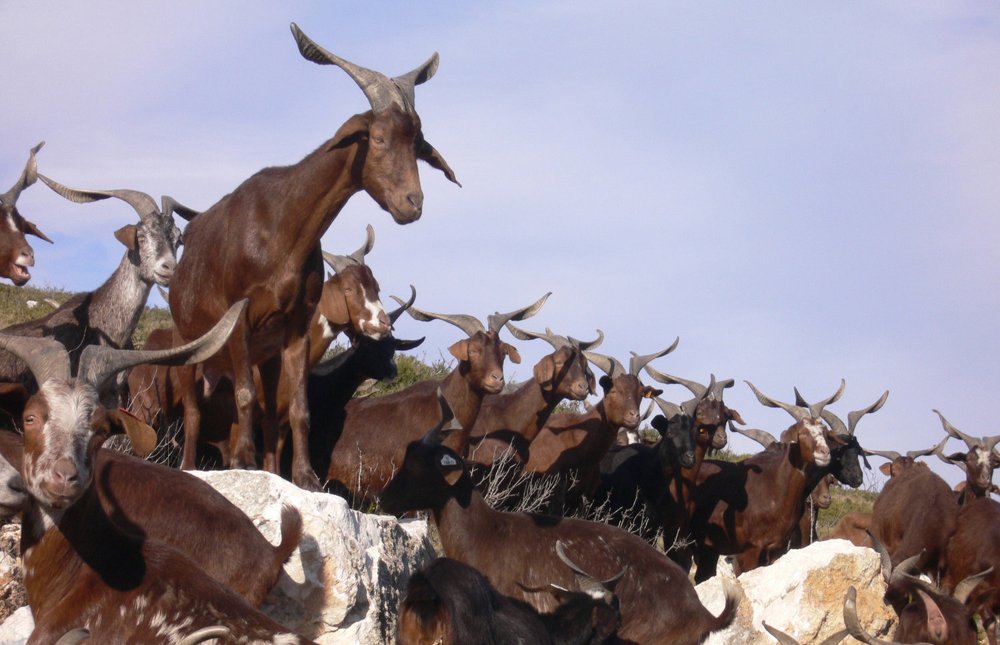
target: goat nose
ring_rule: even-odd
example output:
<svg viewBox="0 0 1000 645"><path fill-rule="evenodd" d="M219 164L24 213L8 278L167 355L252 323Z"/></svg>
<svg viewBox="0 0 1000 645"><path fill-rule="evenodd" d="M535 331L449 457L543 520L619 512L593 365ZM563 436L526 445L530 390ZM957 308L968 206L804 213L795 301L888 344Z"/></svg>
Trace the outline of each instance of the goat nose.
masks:
<svg viewBox="0 0 1000 645"><path fill-rule="evenodd" d="M75 482L79 476L79 472L75 464L71 461L67 459L60 459L53 465L53 474L58 482L63 484Z"/></svg>
<svg viewBox="0 0 1000 645"><path fill-rule="evenodd" d="M417 191L407 194L406 199L409 204L418 212L422 209L423 196L421 192L415 192Z"/></svg>
<svg viewBox="0 0 1000 645"><path fill-rule="evenodd" d="M25 266L34 266L35 262L33 249L29 246L27 246L20 251L20 256L23 260L22 264Z"/></svg>

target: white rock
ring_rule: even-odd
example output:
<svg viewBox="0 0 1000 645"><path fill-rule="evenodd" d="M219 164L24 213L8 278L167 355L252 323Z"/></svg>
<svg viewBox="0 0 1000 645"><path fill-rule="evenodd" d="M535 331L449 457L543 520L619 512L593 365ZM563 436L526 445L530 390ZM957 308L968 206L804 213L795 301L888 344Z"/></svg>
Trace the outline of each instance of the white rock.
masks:
<svg viewBox="0 0 1000 645"><path fill-rule="evenodd" d="M23 645L31 633L34 627L33 619L30 608L26 606L17 610L8 617L0 626L0 645Z"/></svg>
<svg viewBox="0 0 1000 645"><path fill-rule="evenodd" d="M885 589L877 556L872 549L857 547L844 539L818 542L804 549L793 550L771 565L748 572L737 578L745 594L736 619L728 629L715 633L705 641L705 645L773 645L775 641L761 626L764 621L796 638L802 645L817 644L830 635L844 628L843 603L848 586L854 586L858 591L858 611L863 626L873 635L884 636L894 627L896 616L882 601ZM697 586L696 590L704 605L717 615L724 606L721 584L717 576Z"/></svg>
<svg viewBox="0 0 1000 645"><path fill-rule="evenodd" d="M269 473L240 471L193 472L245 511L272 544L280 541L280 510L285 502L297 508L303 517L304 529L302 542L289 561L263 606L264 612L290 629L323 644L343 643L380 645L394 641L399 604L409 577L435 557L428 535L426 522L418 520L399 522L393 517L369 515L352 511L341 497L323 493L309 493Z"/></svg>

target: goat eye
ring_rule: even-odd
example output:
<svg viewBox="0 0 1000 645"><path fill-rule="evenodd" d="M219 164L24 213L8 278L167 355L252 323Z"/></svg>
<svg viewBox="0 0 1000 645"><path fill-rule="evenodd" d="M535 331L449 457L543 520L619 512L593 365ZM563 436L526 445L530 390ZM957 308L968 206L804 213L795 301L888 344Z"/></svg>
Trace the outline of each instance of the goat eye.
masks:
<svg viewBox="0 0 1000 645"><path fill-rule="evenodd" d="M29 415L24 418L24 422L27 424L32 424L36 421L36 417L33 415Z"/></svg>

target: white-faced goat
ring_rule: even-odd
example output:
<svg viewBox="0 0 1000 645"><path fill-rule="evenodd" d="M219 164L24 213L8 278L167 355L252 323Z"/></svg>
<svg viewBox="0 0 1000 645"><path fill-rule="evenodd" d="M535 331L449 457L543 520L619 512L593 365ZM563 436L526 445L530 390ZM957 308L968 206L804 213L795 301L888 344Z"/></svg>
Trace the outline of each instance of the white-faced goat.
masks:
<svg viewBox="0 0 1000 645"><path fill-rule="evenodd" d="M98 448L111 433L124 430L132 439L138 453L147 452L155 438L152 429L122 412L104 408L97 399L100 386L118 372L141 362L177 363L202 361L223 346L247 302L237 303L208 335L184 346L163 352L144 352L89 346L82 352L76 376L71 375L69 354L54 340L0 335L0 345L28 363L41 389L27 400L22 417L25 439L22 477L29 496L23 515L21 549L24 564L25 588L36 624L28 643L36 645L51 643L72 628L85 627L96 642L158 642L219 625L230 634L220 640L229 644L251 639L274 643L279 634L283 644L300 641L227 588L209 576L181 553L155 540L145 540L118 529L103 510L94 485L95 461Z"/></svg>
<svg viewBox="0 0 1000 645"><path fill-rule="evenodd" d="M952 437L964 441L968 448L967 452L960 452L945 456L940 451L936 454L944 461L958 466L966 473L966 485L959 496L959 504L963 505L979 498L988 497L993 487L993 471L1000 466L1000 457L994 448L1000 440L1000 435L977 438L963 433L949 423L939 411L934 410L938 415L946 432Z"/></svg>
<svg viewBox="0 0 1000 645"><path fill-rule="evenodd" d="M526 601L542 612L552 612L558 603L544 595L525 591L525 587L557 584L568 589L579 589L577 580L556 553L556 542L564 543L566 554L584 570L599 579L609 579L626 570L614 589L621 602L621 640L641 645L696 645L712 632L725 627L734 619L741 594L734 584L724 581L726 604L720 616L714 618L700 602L685 572L638 536L600 522L496 511L488 506L474 486L461 456L442 444L447 433L459 430L442 398L438 403L443 418L451 422L431 429L423 438L410 443L396 475L382 493L381 504L391 514L416 510L432 510L445 555L478 569L501 594Z"/></svg>
<svg viewBox="0 0 1000 645"><path fill-rule="evenodd" d="M424 139L414 104L414 86L430 79L438 67L437 53L414 71L393 79L338 58L312 41L293 22L291 29L302 57L320 65L337 65L359 84L371 104L371 111L350 118L330 140L295 165L262 169L189 224L187 244L170 291L170 306L179 337L188 340L201 334L234 302L249 297L251 304L223 354L208 367L233 373L238 426L231 464L237 468L253 468L256 464L252 419L258 394L252 367L259 367L263 395L265 427L277 428L277 395L281 374L286 375L290 397L288 411L293 436L303 436L309 424L306 390L309 345L308 330L323 282L320 240L351 196L363 189L400 224L420 218L423 200L416 160L423 159L455 181L454 174L436 150ZM298 483L309 488L319 488L318 478L303 468ZM197 406L191 403L184 426L197 432ZM180 371L185 391L193 391L194 368Z"/></svg>
<svg viewBox="0 0 1000 645"><path fill-rule="evenodd" d="M176 249L181 240L181 231L173 222L172 213L177 212L192 216L194 212L181 206L171 198L164 196L162 212L148 194L130 190L97 191L71 189L40 175L41 180L70 201L84 203L116 197L130 204L139 215L139 223L125 226L115 232L115 236L127 249L119 266L104 284L94 291L76 294L50 313L38 319L5 328L4 333L17 336L54 338L70 351L71 367L75 370L81 350L88 345L102 345L118 349L131 347L131 340L153 284L168 285L173 275ZM25 363L5 351L0 356L0 378L5 381L31 383L31 375Z"/></svg>
<svg viewBox="0 0 1000 645"><path fill-rule="evenodd" d="M25 234L30 234L52 243L35 224L23 218L16 208L16 202L22 191L36 181L38 176L35 155L45 143L41 142L31 150L28 162L19 179L10 190L0 196L0 277L9 278L16 286L21 286L28 282L30 278L28 267L34 266L34 251L25 238Z"/></svg>

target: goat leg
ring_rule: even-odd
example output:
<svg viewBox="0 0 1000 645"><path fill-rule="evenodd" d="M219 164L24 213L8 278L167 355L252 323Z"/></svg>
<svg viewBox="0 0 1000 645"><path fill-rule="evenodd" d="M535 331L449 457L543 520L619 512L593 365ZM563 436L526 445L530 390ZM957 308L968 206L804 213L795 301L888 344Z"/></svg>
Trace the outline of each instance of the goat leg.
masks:
<svg viewBox="0 0 1000 645"><path fill-rule="evenodd" d="M263 440L263 469L268 472L278 474L277 450L278 438L278 418L277 405L279 381L281 380L282 358L277 355L264 361L257 366L260 377L260 390L263 406L263 413L261 421Z"/></svg>
<svg viewBox="0 0 1000 645"><path fill-rule="evenodd" d="M196 366L180 366L169 369L175 369L182 395L184 443L181 464L181 470L191 470L197 468L197 454L199 441L201 418L201 414L198 403L196 389Z"/></svg>
<svg viewBox="0 0 1000 645"><path fill-rule="evenodd" d="M241 322L234 331L228 344L231 361L234 371L234 387L238 424L238 432L233 446L231 467L235 469L256 469L257 465L253 437L253 414L257 396L251 359L250 332L245 322Z"/></svg>
<svg viewBox="0 0 1000 645"><path fill-rule="evenodd" d="M288 339L282 353L282 394L287 403L288 424L291 428L293 456L292 467L292 480L298 486L304 489L318 492L324 490L312 467L309 456L309 446L308 439L310 428L309 410L307 396L308 363L311 341L307 333L297 338Z"/></svg>

